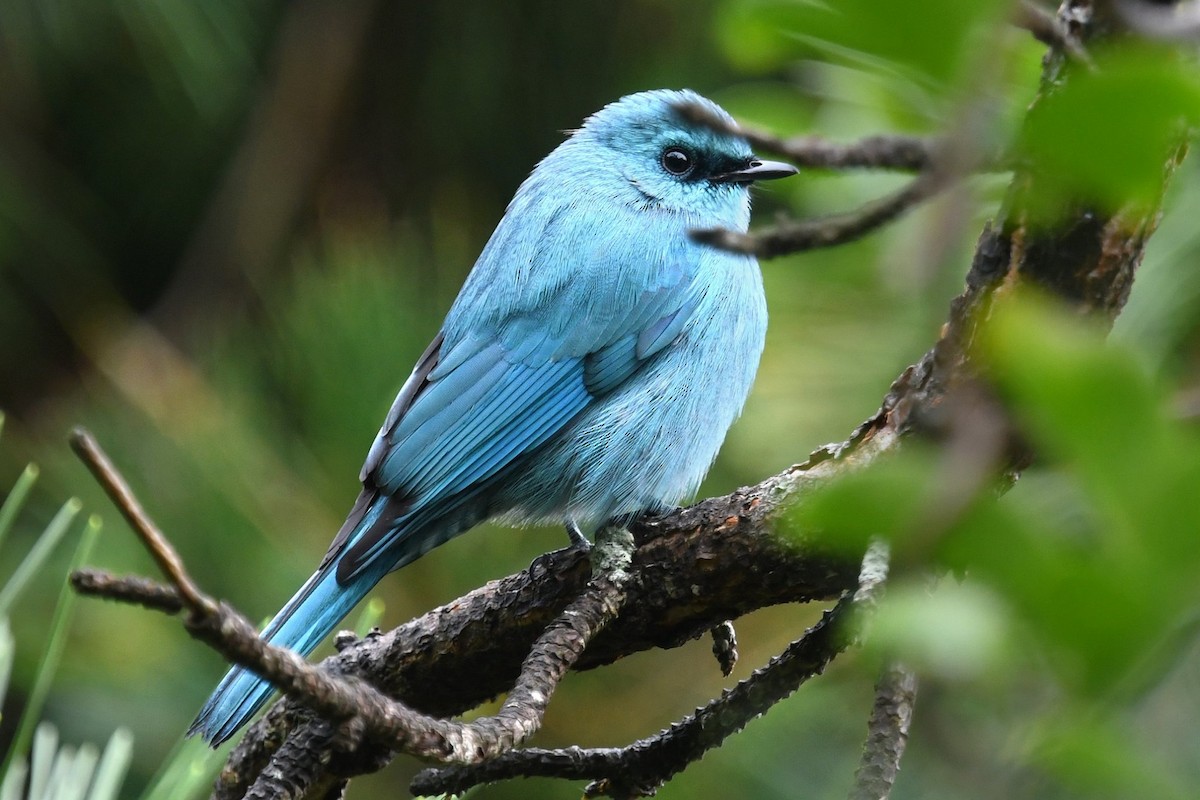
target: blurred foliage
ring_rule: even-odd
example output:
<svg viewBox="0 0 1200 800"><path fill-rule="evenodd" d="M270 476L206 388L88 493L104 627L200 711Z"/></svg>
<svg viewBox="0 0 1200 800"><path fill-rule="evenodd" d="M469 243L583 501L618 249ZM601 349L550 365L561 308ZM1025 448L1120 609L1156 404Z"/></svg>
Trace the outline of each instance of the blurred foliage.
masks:
<svg viewBox="0 0 1200 800"><path fill-rule="evenodd" d="M1141 736L1130 739L1131 715L1194 645L1200 626L1200 538L1200 510L1191 491L1200 483L1200 440L1193 422L1182 422L1171 413L1170 392L1147 374L1132 351L1106 342L1103 333L1032 297L1007 298L982 331L979 356L1038 457L1038 466L998 502L985 490L939 530L930 505L958 501L942 492L952 471L973 472L973 467L927 449L915 449L830 485L793 513L793 524L810 536L815 529L858 550L869 536L883 535L895 543L897 564L905 565L877 622L869 646L939 680L983 685L997 694L999 714L1029 693L1031 680L1057 697L1014 722L1008 733L1016 763L1039 770L1088 796L1134 797L1153 785L1155 797L1189 797L1200 775L1195 763L1165 764ZM934 589L926 571L931 562L966 580L945 579Z"/></svg>
<svg viewBox="0 0 1200 800"><path fill-rule="evenodd" d="M63 654L66 638L77 599L64 580L61 586L32 687L18 709L0 715L0 721L14 732L0 758L0 800L116 800L132 753L132 737L127 728L117 727L101 754L93 744L60 746L58 730L51 722L38 722ZM65 502L44 530L37 534L32 546L0 586L0 710L4 707L15 656L15 641L10 629L9 616L35 575L45 570L49 555L60 545L82 507L77 499L72 498ZM6 539L22 509L39 471L29 464L8 492L0 509L0 545ZM102 525L98 517L89 518L71 561L71 569L82 567L91 557ZM0 413L0 431L6 418Z"/></svg>
<svg viewBox="0 0 1200 800"><path fill-rule="evenodd" d="M1162 156L1179 137L1183 128L1200 122L1200 79L1190 65L1165 48L1132 47L1126 46L1097 50L1097 70L1084 72L1032 108L1017 148L1036 173L1046 178L1045 189L1032 199L1039 216L1051 223L1069 201L1084 196L1103 209L1114 210L1131 200L1151 209L1159 198L1163 167ZM1080 136L1080 131L1103 131L1103 135Z"/></svg>
<svg viewBox="0 0 1200 800"><path fill-rule="evenodd" d="M955 132L986 154L1017 142L1069 192L1095 192L1097 205L1149 184L1149 148L1194 108L1196 87L1187 66L1142 52L1103 54L1122 66L1075 84L1025 125L1045 47L1004 23L1008 3L720 0L561 4L339 2L7 0L0 11L0 406L10 414L0 485L11 485L32 457L46 470L13 536L29 547L64 493L80 494L89 509L109 507L63 443L72 424L93 428L205 587L255 616L268 616L310 572L356 492L358 466L393 395L434 331L519 180L585 115L631 90L686 85L711 96L741 119L784 133L819 133L841 139L886 131ZM881 639L929 668L896 798L1124 796L1138 779L1162 797L1200 783L1195 725L1200 654L1187 637L1189 544L1144 522L1181 524L1184 469L1192 433L1164 416L1164 396L1193 407L1200 366L1200 232L1193 219L1200 192L1194 166L1185 165L1115 338L1125 349L1112 355L1085 340L1068 355L1047 348L1032 365L1009 363L1046 319L988 351L1014 400L1065 424L1049 465L1033 470L977 524L994 537L954 535L980 564L965 583L900 583L879 625ZM773 322L756 389L703 490L720 493L783 468L872 414L890 380L927 348L960 286L980 224L993 213L1007 176L980 176L868 240L763 265ZM45 712L71 741L101 741L119 724L137 733L128 797L147 787L224 666L167 619L128 607L82 602ZM663 790L665 797L844 797L861 745L879 652L855 653ZM557 696L538 744L618 745L658 729L718 693L723 683L703 641L569 678ZM515 532L487 527L442 547L379 586L391 626L564 544L561 530ZM812 173L759 191L757 220L783 209L805 217L847 209L900 185L902 175ZM66 557L56 551L12 622L18 646L8 704L23 704L37 681L36 643L49 627ZM739 624L742 677L803 630L817 609L768 608ZM113 530L93 560L116 571L155 571L132 537ZM380 775L356 781L351 797L394 797L417 765L403 759ZM160 796L181 796L209 770L186 752L158 782ZM928 473L916 453L878 487L903 499ZM575 790L544 780L481 790L485 797L558 797ZM1152 437L1131 454L1116 444L1138 434ZM1076 420L1068 403L1091 391Z"/></svg>

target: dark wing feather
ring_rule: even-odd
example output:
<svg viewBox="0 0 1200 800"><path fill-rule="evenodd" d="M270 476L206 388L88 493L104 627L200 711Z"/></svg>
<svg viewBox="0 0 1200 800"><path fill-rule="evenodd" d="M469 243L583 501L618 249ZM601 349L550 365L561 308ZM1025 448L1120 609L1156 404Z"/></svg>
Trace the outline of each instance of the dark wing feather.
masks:
<svg viewBox="0 0 1200 800"><path fill-rule="evenodd" d="M422 390L427 387L429 375L438 364L445 333L439 332L421 356L408 379L401 388L389 411L381 428L371 447L360 473L360 480L367 486L370 474L375 470L386 451L389 437L399 421L412 405ZM336 538L334 545L340 544Z"/></svg>
<svg viewBox="0 0 1200 800"><path fill-rule="evenodd" d="M378 434L373 442L360 473L363 488L343 524L331 543L318 568L324 568L338 555L350 536L358 528L371 503L381 494L370 478L370 474L386 452L388 435L428 383L429 374L437 366L444 336L440 331L422 354L409 377L399 391Z"/></svg>
<svg viewBox="0 0 1200 800"><path fill-rule="evenodd" d="M622 313L582 319L556 336L532 317L512 317L491 337L463 338L446 348L442 335L435 339L401 390L369 454L362 472L363 491L325 559L338 559L338 581L351 581L381 557L400 562L410 560L422 542L412 538L432 516L452 509L500 477L523 456L544 445L595 400L619 388L659 352L675 342L698 305L699 294L680 292L678 285L667 284L645 291Z"/></svg>

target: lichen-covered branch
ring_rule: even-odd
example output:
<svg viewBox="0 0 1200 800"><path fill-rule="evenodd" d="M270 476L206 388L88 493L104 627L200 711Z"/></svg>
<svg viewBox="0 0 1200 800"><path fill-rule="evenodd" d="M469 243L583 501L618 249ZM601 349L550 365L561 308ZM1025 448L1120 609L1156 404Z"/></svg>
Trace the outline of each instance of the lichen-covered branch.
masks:
<svg viewBox="0 0 1200 800"><path fill-rule="evenodd" d="M868 725L868 737L848 800L887 800L899 772L901 759L906 748L918 684L917 675L903 664L891 663L886 666L876 686L874 703Z"/></svg>

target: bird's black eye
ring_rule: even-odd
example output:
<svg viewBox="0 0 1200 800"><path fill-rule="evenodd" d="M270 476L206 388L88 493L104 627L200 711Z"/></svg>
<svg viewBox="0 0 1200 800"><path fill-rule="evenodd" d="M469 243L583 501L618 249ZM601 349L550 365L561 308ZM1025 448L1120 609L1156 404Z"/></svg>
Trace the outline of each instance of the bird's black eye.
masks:
<svg viewBox="0 0 1200 800"><path fill-rule="evenodd" d="M679 177L685 176L693 170L695 163L695 159L689 151L679 147L670 147L663 152L661 159L662 166L667 172Z"/></svg>

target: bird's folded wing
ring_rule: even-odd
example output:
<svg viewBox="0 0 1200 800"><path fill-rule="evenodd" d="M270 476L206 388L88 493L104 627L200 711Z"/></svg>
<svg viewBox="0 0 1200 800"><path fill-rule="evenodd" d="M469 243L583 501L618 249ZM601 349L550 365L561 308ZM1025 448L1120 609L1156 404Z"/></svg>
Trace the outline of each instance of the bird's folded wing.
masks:
<svg viewBox="0 0 1200 800"><path fill-rule="evenodd" d="M386 498L393 510L451 502L494 479L519 458L539 448L568 425L587 405L615 390L678 337L698 300L689 294L658 287L644 293L623 314L582 321L571 329L570 341L537 333L527 319L513 318L488 341L468 335L446 350L439 335L399 394L363 468L364 498ZM379 518L366 525L346 524L325 557L352 561L339 566L339 575L351 579L402 535L392 519Z"/></svg>

